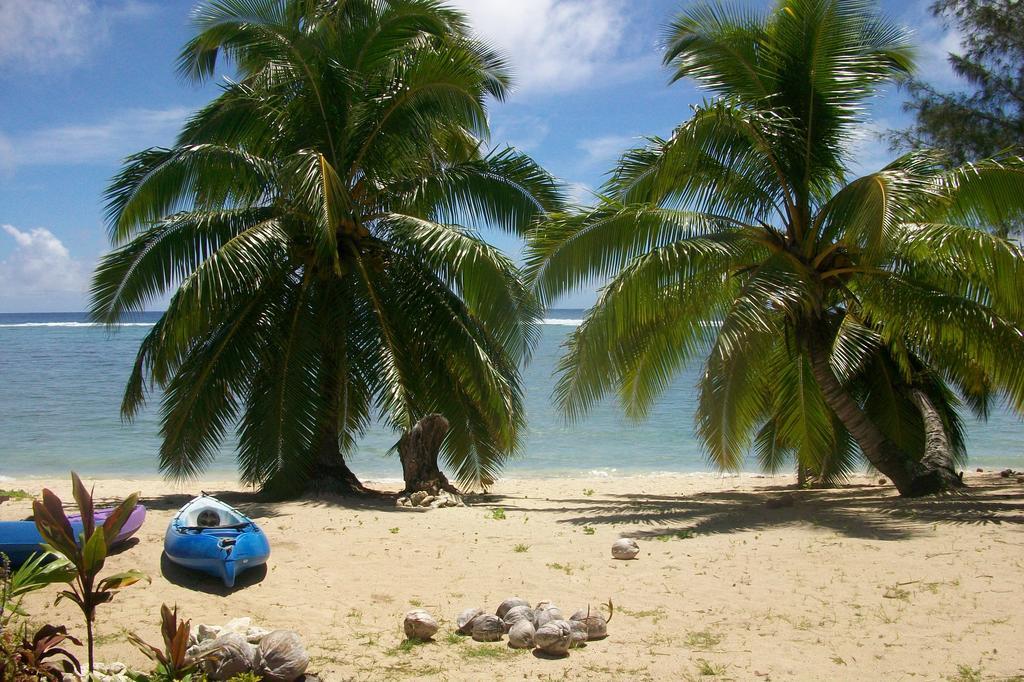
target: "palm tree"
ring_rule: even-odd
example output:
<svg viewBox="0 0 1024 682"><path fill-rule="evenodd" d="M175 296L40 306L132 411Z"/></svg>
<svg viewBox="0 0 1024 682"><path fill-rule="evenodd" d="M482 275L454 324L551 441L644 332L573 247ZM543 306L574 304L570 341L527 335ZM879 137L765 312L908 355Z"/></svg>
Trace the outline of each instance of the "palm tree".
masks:
<svg viewBox="0 0 1024 682"><path fill-rule="evenodd" d="M194 9L195 34L180 55L179 70L185 78L206 83L222 58L234 64L238 79L225 82L221 94L187 121L172 149L152 148L130 157L107 191L110 238L115 248L96 267L92 292L92 315L112 324L177 287L166 310L140 347L122 404L123 417L133 418L152 389L162 389L161 470L176 477L197 475L212 460L221 441L237 424L241 479L283 495L312 486L341 491L363 490L343 458L375 417L403 432L428 413L442 412L452 425L441 455L463 483L489 479L516 448L524 419L518 366L535 341L536 304L513 262L482 239L472 226L491 226L519 233L562 201L559 185L529 158L511 149L487 151L487 98L503 99L510 85L506 65L489 47L470 37L463 16L431 0L210 0Z"/></svg>
<svg viewBox="0 0 1024 682"><path fill-rule="evenodd" d="M986 160L949 170L934 151L916 151L865 177L847 179L850 152L860 139L868 97L911 71L911 53L904 31L852 0L782 0L766 15L701 4L680 15L669 27L665 60L676 80L691 77L713 94L667 139L653 138L622 156L594 207L554 216L533 234L527 269L544 304L589 281L607 281L596 304L568 341L555 396L569 417L578 417L614 389L627 414L640 418L686 363L704 358L696 426L713 464L736 470L751 449L769 471L793 461L824 482L842 478L864 457L905 495L920 495L963 484L954 467L964 453L959 409L963 403L982 416L1001 395L1017 410L1024 408L1024 255L1018 246L980 229L1020 210L1024 201L1024 163L1019 159Z"/></svg>

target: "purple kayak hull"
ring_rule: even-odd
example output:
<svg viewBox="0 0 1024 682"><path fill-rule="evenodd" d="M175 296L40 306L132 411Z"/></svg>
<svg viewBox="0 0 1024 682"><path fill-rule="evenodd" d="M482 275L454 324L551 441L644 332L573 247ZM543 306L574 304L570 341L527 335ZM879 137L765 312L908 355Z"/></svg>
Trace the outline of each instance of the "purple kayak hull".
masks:
<svg viewBox="0 0 1024 682"><path fill-rule="evenodd" d="M43 541L33 521L22 521L0 522L0 553L7 555L12 565L16 567L25 562L32 554L42 551ZM143 505L137 505L132 511L112 545L116 546L133 536L143 525L147 511ZM94 509L94 519L97 524L102 524L113 511L113 508ZM68 516L76 535L82 532L81 516L77 513Z"/></svg>

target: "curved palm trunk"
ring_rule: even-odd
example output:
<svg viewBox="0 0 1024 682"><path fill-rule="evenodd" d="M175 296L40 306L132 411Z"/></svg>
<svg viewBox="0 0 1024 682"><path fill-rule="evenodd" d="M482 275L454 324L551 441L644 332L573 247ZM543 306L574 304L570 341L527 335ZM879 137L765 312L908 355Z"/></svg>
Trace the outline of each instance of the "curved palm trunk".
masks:
<svg viewBox="0 0 1024 682"><path fill-rule="evenodd" d="M963 487L962 479L952 470L949 446L941 420L926 396L923 402L915 398L924 418L928 442L925 457L920 461L913 460L890 440L868 417L835 376L830 366L828 351L817 341L808 345L813 374L821 390L825 401L855 439L866 457L874 467L892 481L902 496L913 497L941 492L954 487ZM939 454L944 444L947 456Z"/></svg>
<svg viewBox="0 0 1024 682"><path fill-rule="evenodd" d="M911 391L911 398L920 411L924 424L926 441L924 454L920 462L926 469L938 472L946 482L948 487L963 487L962 474L958 474L955 469L953 457L953 452L944 423L940 414L926 393L914 387Z"/></svg>
<svg viewBox="0 0 1024 682"><path fill-rule="evenodd" d="M417 422L413 428L402 436L398 444L398 449L403 469L405 488L403 493L407 494L418 491L425 491L434 496L443 491L458 495L460 491L451 484L438 465L438 453L449 428L449 422L440 414L430 414Z"/></svg>

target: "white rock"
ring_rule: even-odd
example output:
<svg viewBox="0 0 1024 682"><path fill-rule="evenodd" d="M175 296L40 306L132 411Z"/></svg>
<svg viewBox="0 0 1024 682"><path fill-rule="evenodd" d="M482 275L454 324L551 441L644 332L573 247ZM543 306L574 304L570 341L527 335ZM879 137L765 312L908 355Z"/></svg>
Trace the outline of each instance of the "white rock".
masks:
<svg viewBox="0 0 1024 682"><path fill-rule="evenodd" d="M612 544L612 554L613 558L623 560L630 560L635 558L640 551L637 542L631 538L621 538Z"/></svg>
<svg viewBox="0 0 1024 682"><path fill-rule="evenodd" d="M233 633L244 634L251 626L251 618L247 617L243 617L233 619L224 624L220 634Z"/></svg>
<svg viewBox="0 0 1024 682"><path fill-rule="evenodd" d="M213 625L199 624L196 631L196 640L198 644L209 640L216 639L221 633L223 629L221 626Z"/></svg>
<svg viewBox="0 0 1024 682"><path fill-rule="evenodd" d="M247 641L251 644L258 644L270 631L266 629L255 626L251 626L246 631L244 635Z"/></svg>
<svg viewBox="0 0 1024 682"><path fill-rule="evenodd" d="M406 613L403 626L406 638L408 639L429 640L438 631L439 627L437 621L426 611L422 609L416 609Z"/></svg>
<svg viewBox="0 0 1024 682"><path fill-rule="evenodd" d="M419 506L425 507L429 507L433 503L436 498L428 494L420 501Z"/></svg>
<svg viewBox="0 0 1024 682"><path fill-rule="evenodd" d="M411 494L409 498L410 502L412 506L420 506L422 502L429 494L425 491L416 491Z"/></svg>

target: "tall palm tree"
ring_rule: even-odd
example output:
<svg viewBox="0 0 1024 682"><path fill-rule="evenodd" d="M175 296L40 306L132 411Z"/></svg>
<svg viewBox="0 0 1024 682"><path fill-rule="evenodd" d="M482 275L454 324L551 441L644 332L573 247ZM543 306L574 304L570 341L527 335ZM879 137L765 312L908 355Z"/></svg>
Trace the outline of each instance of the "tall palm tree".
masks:
<svg viewBox="0 0 1024 682"><path fill-rule="evenodd" d="M532 221L561 204L561 188L535 162L511 149L487 151L487 98L504 98L510 81L503 59L470 35L462 15L431 0L209 0L194 9L195 34L181 53L178 70L189 80L208 82L221 59L234 65L238 79L225 82L221 94L187 121L172 149L152 148L130 157L107 191L110 238L115 248L96 267L92 292L92 315L112 324L176 287L167 310L142 342L123 400L122 415L131 419L154 387L163 389L160 466L169 476L192 476L202 471L237 422L240 477L276 493L291 494L311 485L340 491L363 490L343 458L376 416L401 432L430 412L442 412L452 426L441 455L463 483L489 479L516 448L523 421L519 365L535 340L536 305L513 262L481 238L474 227L493 226L521 234Z"/></svg>
<svg viewBox="0 0 1024 682"><path fill-rule="evenodd" d="M905 32L854 0L781 0L765 15L705 3L685 11L669 28L665 58L675 79L692 78L713 94L667 139L653 138L622 156L596 206L554 217L534 233L527 270L545 304L586 282L609 280L581 326L569 337L555 397L570 417L577 417L614 389L628 414L641 418L680 369L690 361L704 359L696 424L712 463L735 470L752 449L770 471L794 460L823 481L844 477L863 457L910 496L962 485L954 466L964 453L959 408L963 401L981 416L1000 395L1019 411L1024 407L1024 255L1018 246L979 229L1024 206L1024 163L1019 159L986 160L949 170L934 151L914 152L871 174L850 180L847 163L863 132L866 100L883 86L910 73L912 60Z"/></svg>

